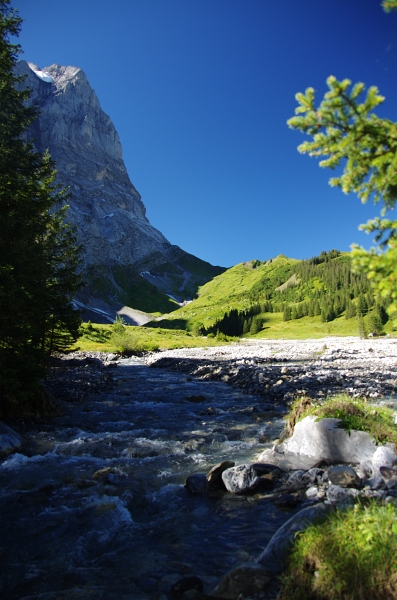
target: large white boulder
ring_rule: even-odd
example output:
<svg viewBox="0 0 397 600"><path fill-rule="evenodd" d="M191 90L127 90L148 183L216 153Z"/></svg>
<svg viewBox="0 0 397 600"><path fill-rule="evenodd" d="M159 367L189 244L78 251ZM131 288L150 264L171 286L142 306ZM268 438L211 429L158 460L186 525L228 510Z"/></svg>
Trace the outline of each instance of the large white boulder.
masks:
<svg viewBox="0 0 397 600"><path fill-rule="evenodd" d="M352 430L348 432L343 429L339 428L340 419L330 418L319 419L315 416L307 416L295 425L293 435L282 444L282 449L288 453L308 456L319 460L324 459L339 463L353 463L358 464L362 461L371 460L377 448L374 438L365 432Z"/></svg>

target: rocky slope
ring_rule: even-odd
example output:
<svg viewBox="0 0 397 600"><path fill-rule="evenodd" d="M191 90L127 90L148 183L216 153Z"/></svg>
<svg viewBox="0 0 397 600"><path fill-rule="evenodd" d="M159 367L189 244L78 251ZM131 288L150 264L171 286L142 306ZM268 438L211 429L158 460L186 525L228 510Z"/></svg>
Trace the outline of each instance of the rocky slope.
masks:
<svg viewBox="0 0 397 600"><path fill-rule="evenodd" d="M68 219L77 226L79 242L83 242L83 270L88 286L78 299L86 305L114 312L124 304L143 310L156 310L156 302L164 311L165 300L158 291L171 295L179 301L189 298L201 284L223 271L187 253L170 243L147 219L141 197L130 181L123 159L119 136L109 116L103 112L95 92L91 87L84 72L78 67L54 65L42 69L32 63L17 61L17 74L26 75L23 85L32 89L31 100L38 105L41 114L32 125L28 134L39 151L43 152L48 148L57 168L59 180L70 187L71 195Z"/></svg>

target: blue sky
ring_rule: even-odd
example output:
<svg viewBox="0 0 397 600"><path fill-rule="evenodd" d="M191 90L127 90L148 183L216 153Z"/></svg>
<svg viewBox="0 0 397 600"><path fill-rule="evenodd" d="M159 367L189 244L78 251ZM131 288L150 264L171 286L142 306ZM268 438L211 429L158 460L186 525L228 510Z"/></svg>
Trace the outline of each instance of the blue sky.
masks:
<svg viewBox="0 0 397 600"><path fill-rule="evenodd" d="M316 160L299 154L295 147L304 140L303 135L288 128L285 121L295 113L295 93L312 85L321 99L326 89L326 78L330 75L378 86L386 100L377 113L397 121L397 13L385 14L377 0L98 0L12 0L24 21L19 41L25 53L20 57L44 67L55 63L83 68L105 112L110 115L120 136L127 170L147 209L148 219L174 244L211 263L228 267L254 258L264 260L282 253L293 258L308 258L332 248L348 251L352 242L370 246L368 237L357 226L378 214L378 206L361 204L355 195L347 196L327 183L333 172L319 168Z"/></svg>

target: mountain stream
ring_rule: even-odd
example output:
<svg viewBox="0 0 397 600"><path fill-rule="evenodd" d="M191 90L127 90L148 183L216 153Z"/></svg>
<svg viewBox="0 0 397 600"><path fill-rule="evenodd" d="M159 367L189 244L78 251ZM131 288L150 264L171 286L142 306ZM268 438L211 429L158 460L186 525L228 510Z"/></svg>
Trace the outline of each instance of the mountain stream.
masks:
<svg viewBox="0 0 397 600"><path fill-rule="evenodd" d="M257 456L282 429L282 420L276 416L267 422L257 422L253 417L261 402L259 397L242 393L221 382L196 380L183 374L148 368L140 358L123 359L112 373L114 380L112 388L90 397L85 403L74 404L67 414L37 426L25 442L22 451L5 459L0 466L0 596L8 600L46 599L165 600L172 585L181 578L192 575L201 576L208 594L223 574L242 562L255 560L279 526L291 515L279 510L263 495L245 496L222 493L207 496L191 494L184 486L188 474L207 472L216 463L227 459L239 464L254 462Z"/></svg>

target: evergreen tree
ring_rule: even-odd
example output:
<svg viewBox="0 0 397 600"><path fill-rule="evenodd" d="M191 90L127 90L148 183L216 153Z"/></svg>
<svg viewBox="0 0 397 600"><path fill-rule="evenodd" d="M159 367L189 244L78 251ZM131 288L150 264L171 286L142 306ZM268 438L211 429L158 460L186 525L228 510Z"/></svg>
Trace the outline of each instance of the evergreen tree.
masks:
<svg viewBox="0 0 397 600"><path fill-rule="evenodd" d="M77 339L79 319L70 302L80 282L76 272L78 257L74 232L63 220L65 209L60 206L66 198L67 192L54 183L55 171L48 155L43 156L24 140L24 134L37 115L37 109L28 105L29 91L20 89L23 78L14 76L13 69L21 49L19 45L9 43L9 37L19 35L21 20L17 11L11 8L9 0L0 0L0 373L0 400L4 410L4 403L37 397L38 379L42 373L46 354L52 350L65 348L69 342Z"/></svg>
<svg viewBox="0 0 397 600"><path fill-rule="evenodd" d="M356 246L353 250L354 267L367 275L380 295L390 297L389 314L396 313L397 309L397 220L383 218L388 210L393 209L397 200L397 123L377 116L373 112L385 99L375 86L370 87L363 102L359 103L359 98L365 90L364 83L357 83L351 88L351 80L338 81L334 76L330 76L327 81L329 89L319 106L315 106L315 89L307 88L305 92L296 94L296 98L299 104L295 111L296 116L288 120L288 125L312 136L312 140L303 142L298 149L301 153L307 153L311 156L321 157L320 166L334 169L343 163L343 171L340 176L331 178L330 184L341 188L344 193L355 192L364 203L371 197L375 203L383 202L381 216L367 222L361 229L376 234L375 241L380 244L378 248L367 251ZM397 0L383 0L382 4L385 11L397 10Z"/></svg>
<svg viewBox="0 0 397 600"><path fill-rule="evenodd" d="M354 318L352 317L356 316L356 310L355 306L352 302L351 299L348 299L346 306L345 317L347 319Z"/></svg>
<svg viewBox="0 0 397 600"><path fill-rule="evenodd" d="M380 335L384 333L382 320L379 314L375 309L369 316L368 322L369 330L372 334Z"/></svg>
<svg viewBox="0 0 397 600"><path fill-rule="evenodd" d="M357 313L361 315L363 315L367 314L368 310L368 307L366 299L364 295L362 294L360 294L358 298L357 307Z"/></svg>
<svg viewBox="0 0 397 600"><path fill-rule="evenodd" d="M368 337L367 330L362 314L359 314L358 317L358 334L360 338L365 339Z"/></svg>
<svg viewBox="0 0 397 600"><path fill-rule="evenodd" d="M250 333L253 334L259 333L262 329L262 325L263 325L262 319L258 316L257 315L253 317L250 329Z"/></svg>

